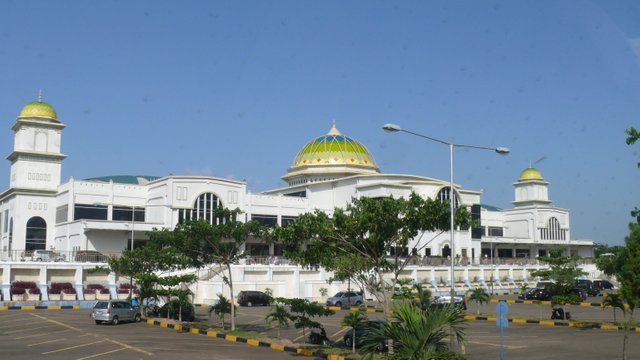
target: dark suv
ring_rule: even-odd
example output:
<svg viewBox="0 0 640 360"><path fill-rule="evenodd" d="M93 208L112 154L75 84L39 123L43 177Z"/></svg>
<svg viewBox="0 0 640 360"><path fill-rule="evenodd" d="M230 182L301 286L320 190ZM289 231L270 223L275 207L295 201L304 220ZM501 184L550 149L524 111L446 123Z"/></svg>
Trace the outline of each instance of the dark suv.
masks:
<svg viewBox="0 0 640 360"><path fill-rule="evenodd" d="M238 304L241 306L246 306L250 307L256 305L261 305L266 306L270 305L272 301L272 297L263 292L257 291L240 291L237 298Z"/></svg>
<svg viewBox="0 0 640 360"><path fill-rule="evenodd" d="M595 288L593 283L591 280L583 279L579 279L581 280L576 280L576 287L584 289L588 296L594 296L598 295L599 290Z"/></svg>

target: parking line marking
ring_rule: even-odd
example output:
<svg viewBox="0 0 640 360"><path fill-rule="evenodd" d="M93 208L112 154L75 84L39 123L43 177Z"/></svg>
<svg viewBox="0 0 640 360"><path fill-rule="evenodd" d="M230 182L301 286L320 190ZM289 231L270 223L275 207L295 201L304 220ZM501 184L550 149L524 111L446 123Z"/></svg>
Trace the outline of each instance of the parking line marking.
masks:
<svg viewBox="0 0 640 360"><path fill-rule="evenodd" d="M340 335L344 332L350 329L349 327L345 327L333 334L328 337L334 341L337 341L335 340L339 339L339 335ZM337 339L332 339L335 338Z"/></svg>
<svg viewBox="0 0 640 360"><path fill-rule="evenodd" d="M38 329L40 329L44 328L58 326L54 324L55 325L41 326L40 326L36 328L30 328L13 331L3 333L5 334L12 334L21 332L30 331Z"/></svg>
<svg viewBox="0 0 640 360"><path fill-rule="evenodd" d="M77 360L83 360L101 356L124 350L126 349L123 347L117 349L105 352L92 355L76 359Z"/></svg>
<svg viewBox="0 0 640 360"><path fill-rule="evenodd" d="M29 347L36 346L49 343L55 342L63 340L66 340L66 338L58 338L60 339L56 339L42 342L31 344L26 345Z"/></svg>
<svg viewBox="0 0 640 360"><path fill-rule="evenodd" d="M70 331L68 328L67 330L55 331L54 332L34 334L20 337L14 338L16 340L24 339L34 337L45 336L49 334L53 334L53 333L57 334L65 332Z"/></svg>
<svg viewBox="0 0 640 360"><path fill-rule="evenodd" d="M17 325L12 325L0 326L0 329L7 328L11 328L27 326L36 325L42 323L40 322L35 322L31 323L21 323Z"/></svg>
<svg viewBox="0 0 640 360"><path fill-rule="evenodd" d="M82 330L61 322L54 320L49 319L45 317L35 314L31 313L30 315L67 328L84 334L85 335L89 335L96 336L91 333L87 333ZM153 355L153 353L132 346L118 341L106 338L106 339L102 341L108 341L112 343L116 344L128 349L148 355Z"/></svg>
<svg viewBox="0 0 640 360"><path fill-rule="evenodd" d="M495 344L486 342L468 341L468 343L470 343L482 345L486 345L496 347L500 347L500 344ZM509 349L519 349L526 348L529 346L524 345L520 346L506 345L504 345L504 348Z"/></svg>
<svg viewBox="0 0 640 360"><path fill-rule="evenodd" d="M50 351L42 353L44 355L60 352L77 348L93 345L99 343L105 342L107 340L101 340L94 342L90 343L77 345L60 349Z"/></svg>

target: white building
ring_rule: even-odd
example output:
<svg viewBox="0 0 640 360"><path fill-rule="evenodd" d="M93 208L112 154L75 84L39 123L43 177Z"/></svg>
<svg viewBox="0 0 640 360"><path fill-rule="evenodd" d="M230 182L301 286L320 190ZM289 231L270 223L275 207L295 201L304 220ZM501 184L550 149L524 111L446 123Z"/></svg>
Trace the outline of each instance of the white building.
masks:
<svg viewBox="0 0 640 360"><path fill-rule="evenodd" d="M303 146L282 178L289 184L285 187L258 193L248 192L245 182L206 176L115 176L61 182L61 168L65 156L61 151L61 136L65 125L59 120L53 107L41 101L25 105L12 128L15 133L14 149L7 158L11 162L10 187L0 195L0 260L19 260L37 249L54 249L71 261L91 250L106 254L118 253L132 245L141 246L146 239L145 232L157 228L171 228L181 221L196 218L212 219L212 209L219 206L242 209L246 220L255 219L267 224L285 225L301 214L318 209L331 212L334 207L343 207L354 197L408 196L412 192L431 198L448 199L451 195L448 181L413 175L381 173L371 153L359 142L340 133L334 125L328 134L313 139ZM474 218L479 219L482 227L475 229L459 229L456 233L456 259L463 263L500 263L512 261L529 261L555 247L563 247L577 256L592 257L593 241L571 239L569 211L553 206L548 195L548 184L537 169L526 168L515 183L514 208L500 209L482 204L480 191L465 189L457 184L453 192L456 203L471 207ZM438 236L418 255L428 264L443 263L450 254L450 241L448 232ZM281 247L254 241L246 245L246 255L253 257L282 255ZM427 234L423 239L431 241L434 235Z"/></svg>

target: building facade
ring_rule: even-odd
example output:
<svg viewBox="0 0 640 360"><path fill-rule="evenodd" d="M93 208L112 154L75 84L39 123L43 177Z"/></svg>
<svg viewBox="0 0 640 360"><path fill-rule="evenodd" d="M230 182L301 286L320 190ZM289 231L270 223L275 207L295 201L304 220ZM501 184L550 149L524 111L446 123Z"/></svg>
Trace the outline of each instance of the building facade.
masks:
<svg viewBox="0 0 640 360"><path fill-rule="evenodd" d="M11 163L10 187L0 195L0 260L28 260L34 250L54 250L63 255L66 261L74 261L87 254L112 255L132 247L142 246L147 239L145 233L155 228L171 228L183 221L191 219L214 221L213 211L216 207L239 208L243 213L243 220L257 220L265 224L285 226L302 214L318 209L331 213L335 207L343 207L355 197L406 197L414 192L424 197L446 200L453 199L458 206L468 206L481 227L457 230L455 236L455 254L451 254L449 232L425 234L416 238L413 242L429 242L417 256L428 264L437 265L455 258L458 262L470 264L499 264L508 261L533 261L537 256L546 255L551 248L562 247L569 253L588 258L592 256L593 241L571 239L569 211L552 205L548 192L549 184L538 170L530 167L524 170L514 184L515 196L512 208L502 209L484 204L481 199L482 193L456 185L451 189L448 181L415 175L381 173L368 149L356 140L340 133L334 124L327 134L311 140L295 155L292 165L282 179L288 183L284 187L258 193L249 192L245 182L208 176L110 176L79 180L72 178L63 182L61 178L62 163L65 157L61 150L62 131L66 127L58 118L54 108L41 100L25 105L12 128L15 134L14 148L7 158ZM283 255L281 247L254 239L246 243L245 252L252 259L274 258Z"/></svg>

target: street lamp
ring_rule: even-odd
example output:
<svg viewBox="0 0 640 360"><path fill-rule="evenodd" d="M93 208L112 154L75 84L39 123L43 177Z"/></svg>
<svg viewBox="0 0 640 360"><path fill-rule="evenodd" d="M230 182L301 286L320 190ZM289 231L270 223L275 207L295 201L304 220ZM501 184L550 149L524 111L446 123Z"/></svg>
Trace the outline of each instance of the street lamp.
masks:
<svg viewBox="0 0 640 360"><path fill-rule="evenodd" d="M451 287L450 296L451 294L451 303L454 304L455 288L455 254L454 231L454 224L455 198L453 178L453 171L454 167L453 158L453 152L454 148L468 148L494 151L501 155L506 155L511 151L505 147L498 147L496 148L480 146L453 143L404 129L395 124L385 124L382 129L388 132L404 132L433 141L449 146L450 168L450 189L449 193L450 207L450 235L451 267L450 269L451 273L450 277Z"/></svg>

